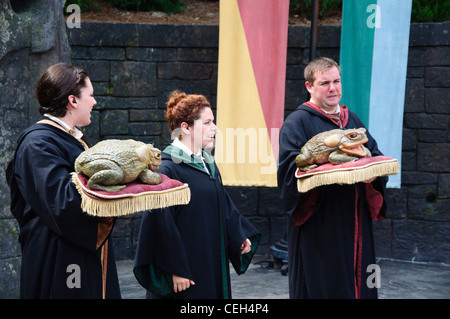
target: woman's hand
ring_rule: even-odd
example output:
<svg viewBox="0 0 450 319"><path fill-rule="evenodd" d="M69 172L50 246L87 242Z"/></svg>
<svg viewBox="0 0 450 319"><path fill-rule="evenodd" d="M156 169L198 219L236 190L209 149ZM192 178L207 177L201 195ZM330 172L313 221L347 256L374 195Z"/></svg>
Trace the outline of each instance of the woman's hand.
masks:
<svg viewBox="0 0 450 319"><path fill-rule="evenodd" d="M245 254L251 251L251 241L247 238L241 246L240 248L241 252L241 254Z"/></svg>
<svg viewBox="0 0 450 319"><path fill-rule="evenodd" d="M195 285L194 281L181 277L172 274L173 285L174 291L175 293L184 291L190 287L190 285Z"/></svg>

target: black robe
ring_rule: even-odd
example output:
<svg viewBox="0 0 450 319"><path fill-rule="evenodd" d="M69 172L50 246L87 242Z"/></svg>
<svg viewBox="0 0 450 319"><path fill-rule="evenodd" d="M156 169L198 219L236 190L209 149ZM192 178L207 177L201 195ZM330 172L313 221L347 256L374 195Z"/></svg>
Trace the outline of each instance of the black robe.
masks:
<svg viewBox="0 0 450 319"><path fill-rule="evenodd" d="M372 227L372 221L384 218L385 208L384 194L387 177L378 178L370 184L360 183L352 185L340 185L336 184L318 187L306 193L299 193L297 189L297 180L294 175L296 169L295 158L299 153L302 146L311 138L318 133L338 128L337 124L324 114L306 105L301 105L287 117L281 129L278 176L278 187L285 211L291 218L288 228L288 245L289 289L291 298L377 298L376 288L368 288L365 281L371 272L367 273L367 266L375 263L375 257ZM348 111L344 129L363 127L365 126L353 112ZM373 156L382 155L373 137L367 131L368 141L365 145L371 152ZM344 105L341 110L347 111Z"/></svg>
<svg viewBox="0 0 450 319"><path fill-rule="evenodd" d="M139 283L153 294L170 298L231 298L229 267L229 260L238 274L244 273L250 263L260 239L260 234L252 224L240 214L221 183L221 177L212 157L204 151L204 157L211 175L206 172L202 164L189 157L179 149L171 145L162 152L162 163L157 171L189 185L191 192L191 200L187 205L173 206L144 213L141 224L135 261L134 273ZM193 280L196 284L182 292L173 293L172 274ZM247 237L252 241L251 252L241 255L240 247Z"/></svg>
<svg viewBox="0 0 450 319"><path fill-rule="evenodd" d="M74 171L74 160L85 149L80 142L69 134L56 127L38 123L25 130L19 137L10 183L11 193L11 212L17 220L20 228L19 240L22 251L20 294L21 298L99 298L103 296L101 254L102 248L108 238L108 256L106 286L106 298L120 298L120 293L113 249L110 237L113 221L90 216L81 210L81 198L71 179L70 173ZM100 235L100 229L107 230Z"/></svg>

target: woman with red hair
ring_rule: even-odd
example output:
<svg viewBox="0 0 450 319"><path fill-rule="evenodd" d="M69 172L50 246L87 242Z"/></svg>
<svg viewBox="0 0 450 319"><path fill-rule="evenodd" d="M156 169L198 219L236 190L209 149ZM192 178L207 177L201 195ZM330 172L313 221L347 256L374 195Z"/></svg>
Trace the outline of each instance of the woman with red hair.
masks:
<svg viewBox="0 0 450 319"><path fill-rule="evenodd" d="M147 298L231 298L229 267L229 260L238 274L245 272L253 256L261 235L238 211L222 184L219 171L209 150L214 146L214 140L217 129L210 104L204 96L174 91L168 97L166 117L174 142L162 151L162 163L158 172L189 185L191 192L191 199L188 205L170 207L145 213L142 219L136 256L134 272L139 283L147 289Z"/></svg>

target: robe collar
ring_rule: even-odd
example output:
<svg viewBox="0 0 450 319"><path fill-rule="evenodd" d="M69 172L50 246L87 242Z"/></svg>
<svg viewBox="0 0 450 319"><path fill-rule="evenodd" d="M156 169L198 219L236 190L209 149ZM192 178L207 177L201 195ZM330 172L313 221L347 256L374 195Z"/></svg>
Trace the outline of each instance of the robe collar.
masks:
<svg viewBox="0 0 450 319"><path fill-rule="evenodd" d="M347 106L343 105L339 105L340 111L339 116L342 124L342 128L346 127L349 118L348 113L349 111ZM327 113L314 103L311 101L309 101L302 104L308 107L313 109L322 114L332 121L334 123L339 126L339 122L338 124L337 121L332 119Z"/></svg>
<svg viewBox="0 0 450 319"><path fill-rule="evenodd" d="M215 170L214 159L212 155L203 149L201 151L201 155L205 164L208 166L209 172L206 171L202 161L202 158L198 156L194 156L191 151L189 155L187 152L180 148L175 144L171 144L164 149L163 152L171 156L172 161L178 164L182 162L196 169L208 174L211 173L210 176L215 176Z"/></svg>
<svg viewBox="0 0 450 319"><path fill-rule="evenodd" d="M60 119L56 117L49 114L44 114L44 116L55 122L64 128L66 131L77 139L82 139L80 138L84 135L83 134L77 127L75 127L73 129L66 123Z"/></svg>

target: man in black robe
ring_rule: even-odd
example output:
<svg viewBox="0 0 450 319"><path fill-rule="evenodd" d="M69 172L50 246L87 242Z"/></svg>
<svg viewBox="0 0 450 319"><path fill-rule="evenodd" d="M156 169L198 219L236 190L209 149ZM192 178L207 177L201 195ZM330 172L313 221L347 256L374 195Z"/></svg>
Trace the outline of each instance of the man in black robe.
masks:
<svg viewBox="0 0 450 319"><path fill-rule="evenodd" d="M135 261L134 273L139 283L148 290L147 297L152 298L163 297L185 299L199 298L224 299L231 298L229 267L229 260L238 274L244 273L249 265L260 240L260 233L238 211L222 184L220 174L212 156L208 152L202 151L203 159L193 157L174 145L170 145L162 153L162 163L157 171L189 185L191 192L191 201L185 206L174 206L145 213L142 219ZM184 291L174 293L172 274L192 280L194 284ZM251 252L241 255L241 245L248 238L251 242Z"/></svg>
<svg viewBox="0 0 450 319"><path fill-rule="evenodd" d="M384 219L385 211L384 193L387 177L349 185L341 185L335 184L317 187L305 193L299 193L297 189L297 179L294 175L296 168L295 159L303 145L316 134L336 128L354 128L365 127L360 119L344 105L338 105L341 97L340 69L336 62L327 58L318 58L310 63L305 69L306 86L311 95L311 100L300 106L287 117L280 132L280 143L278 177L278 187L285 211L290 217L288 228L288 246L289 290L291 298L377 298L376 288L370 288L366 283L367 277L372 273L367 273L367 266L375 263L375 257L372 227L372 220ZM373 137L367 132L368 141L365 145L371 152L373 156L382 155Z"/></svg>

